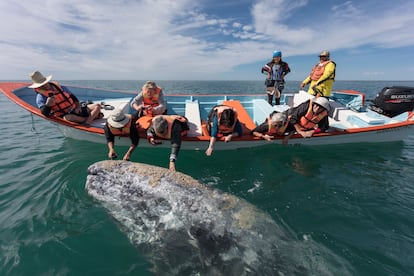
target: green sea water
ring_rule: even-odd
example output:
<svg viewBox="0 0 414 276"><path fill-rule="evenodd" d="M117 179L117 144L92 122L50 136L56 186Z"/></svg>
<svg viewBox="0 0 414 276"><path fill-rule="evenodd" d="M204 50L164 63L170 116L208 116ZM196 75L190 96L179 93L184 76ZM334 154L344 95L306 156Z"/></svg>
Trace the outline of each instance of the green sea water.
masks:
<svg viewBox="0 0 414 276"><path fill-rule="evenodd" d="M272 145L259 148L233 151L217 151L210 157L206 157L203 151L181 151L176 168L210 187L224 191L245 199L270 215L279 224L299 241L305 242L310 239L317 244L330 250L351 267L354 275L414 275L414 132L402 142L307 147ZM86 194L84 189L88 166L107 157L106 145L77 141L64 137L54 125L30 114L0 94L0 223L0 275L151 275L149 264L102 207ZM167 93L263 93L263 82L233 81L224 82L158 81ZM414 86L414 82L339 82L335 83L334 89L355 89L366 93L370 99L385 86L398 85ZM167 167L169 150L156 148L138 148L131 161ZM61 81L65 84L136 91L143 82L133 81ZM298 88L299 83L289 82L286 90L292 91ZM119 148L118 153L124 152L127 148Z"/></svg>

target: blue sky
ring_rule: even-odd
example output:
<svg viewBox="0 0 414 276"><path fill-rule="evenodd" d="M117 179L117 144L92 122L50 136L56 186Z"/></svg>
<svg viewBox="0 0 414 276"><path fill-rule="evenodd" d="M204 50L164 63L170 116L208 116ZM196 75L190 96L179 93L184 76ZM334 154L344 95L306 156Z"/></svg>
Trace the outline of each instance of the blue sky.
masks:
<svg viewBox="0 0 414 276"><path fill-rule="evenodd" d="M261 67L271 59L272 52L276 49L282 50L284 60L289 63L292 71L287 80L302 80L308 75L312 66L319 60L317 56L321 50L330 50L332 59L337 63L337 80L414 80L414 13L414 1L400 0L389 1L379 0L350 1L328 0L158 0L23 0L15 1L5 0L0 2L1 33L0 44L1 57L0 80L28 79L29 72L39 70L46 75L51 74L58 80L85 79L110 80L261 80L265 77L260 72Z"/></svg>

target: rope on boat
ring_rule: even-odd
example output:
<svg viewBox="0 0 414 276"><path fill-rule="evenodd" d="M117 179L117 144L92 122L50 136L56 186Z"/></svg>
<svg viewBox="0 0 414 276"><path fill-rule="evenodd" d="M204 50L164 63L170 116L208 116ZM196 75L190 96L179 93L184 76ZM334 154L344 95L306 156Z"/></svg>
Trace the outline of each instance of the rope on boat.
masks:
<svg viewBox="0 0 414 276"><path fill-rule="evenodd" d="M31 131L35 133L35 134L39 134L36 129L35 124L35 122L34 117L32 113L29 114L31 114L31 118L32 124Z"/></svg>

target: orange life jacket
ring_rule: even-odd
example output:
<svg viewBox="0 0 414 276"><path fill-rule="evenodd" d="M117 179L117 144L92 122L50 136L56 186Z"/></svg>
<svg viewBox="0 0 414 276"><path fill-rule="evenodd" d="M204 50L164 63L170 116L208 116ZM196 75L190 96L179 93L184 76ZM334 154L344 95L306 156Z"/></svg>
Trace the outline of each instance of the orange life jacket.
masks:
<svg viewBox="0 0 414 276"><path fill-rule="evenodd" d="M326 65L331 62L334 62L331 60L327 60L329 61L326 61L316 64L313 68L310 74L310 79L313 80L319 80L324 73ZM332 75L327 78L329 79L334 79L335 75L335 73L332 74Z"/></svg>
<svg viewBox="0 0 414 276"><path fill-rule="evenodd" d="M286 130L290 120L290 116L289 115L285 123L285 124L279 127L276 127L272 125L270 115L268 118L268 131L269 132L265 133L271 136L275 136L277 135L281 136L285 134Z"/></svg>
<svg viewBox="0 0 414 276"><path fill-rule="evenodd" d="M168 131L164 134L159 133L154 129L155 134L159 137L167 140L171 139L172 127L175 120L185 123L187 122L187 119L185 117L177 115L159 115L157 116L161 116L167 121L168 125ZM187 134L187 130L185 130L181 132L181 135L184 136ZM154 122L156 117L155 116L152 120L152 122Z"/></svg>
<svg viewBox="0 0 414 276"><path fill-rule="evenodd" d="M38 88L35 88L35 91L40 94L46 97L54 96L54 99L55 103L51 106L50 107L54 115L58 117L61 117L68 113L72 110L76 108L76 104L74 100L72 98L70 93L63 91L62 87L57 83L49 83L49 84L56 89L50 90L46 90Z"/></svg>
<svg viewBox="0 0 414 276"><path fill-rule="evenodd" d="M311 99L310 101L308 110L306 114L300 118L299 125L302 131L314 129L321 120L328 115L328 112L325 110L317 114L313 114L313 104Z"/></svg>
<svg viewBox="0 0 414 276"><path fill-rule="evenodd" d="M160 87L156 87L153 93L150 94L146 89L147 92L143 91L143 102L145 107L149 106L154 107L158 106L159 104L159 97L162 90ZM149 110L147 110L148 115L153 116L152 111L150 108Z"/></svg>
<svg viewBox="0 0 414 276"><path fill-rule="evenodd" d="M132 116L130 114L126 114L124 115L130 118L130 119L126 125L125 125L121 128L116 128L108 124L108 127L113 135L115 136L128 137L130 136L131 125L133 120L131 120ZM137 123L136 121L135 126L138 130L138 122Z"/></svg>
<svg viewBox="0 0 414 276"><path fill-rule="evenodd" d="M236 109L233 108L228 106L223 105L221 106L217 106L215 109L216 113L217 111L218 127L218 133L224 135L232 133L233 131L238 117ZM228 127L221 124L221 117L224 110L226 110L229 109L233 110L234 114L234 122L232 126Z"/></svg>

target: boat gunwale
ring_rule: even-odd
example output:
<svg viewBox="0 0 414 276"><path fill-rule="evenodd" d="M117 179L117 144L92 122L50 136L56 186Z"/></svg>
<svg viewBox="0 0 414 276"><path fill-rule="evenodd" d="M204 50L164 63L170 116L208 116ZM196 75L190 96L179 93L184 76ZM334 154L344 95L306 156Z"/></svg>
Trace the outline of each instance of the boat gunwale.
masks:
<svg viewBox="0 0 414 276"><path fill-rule="evenodd" d="M98 127L83 125L68 121L61 118L52 116L47 117L42 114L39 109L23 100L15 94L15 91L26 88L30 85L30 83L22 82L0 82L0 89L8 98L26 110L50 122L62 125L95 134L104 135L104 129ZM389 130L391 131L400 128L414 125L414 113L410 111L406 121L377 125L339 130L314 134L313 137L325 137L347 135L370 132ZM248 97L259 95L257 94L178 94L166 94L167 97L200 97L224 97L230 101L232 96L244 96ZM137 92L96 88L83 87L81 86L65 85L65 86L91 90L96 90L106 92L124 93L133 95L137 94ZM243 142L262 140L261 138L248 135L244 135L241 137L234 137L233 140ZM187 136L183 137L183 141L208 141L211 136L200 135L202 136L191 137ZM365 95L364 93L353 90L338 90L337 92ZM300 134L296 133L289 139L298 139L303 138ZM276 137L275 140L283 140L284 136L280 137ZM225 139L218 139L219 141L223 141Z"/></svg>

